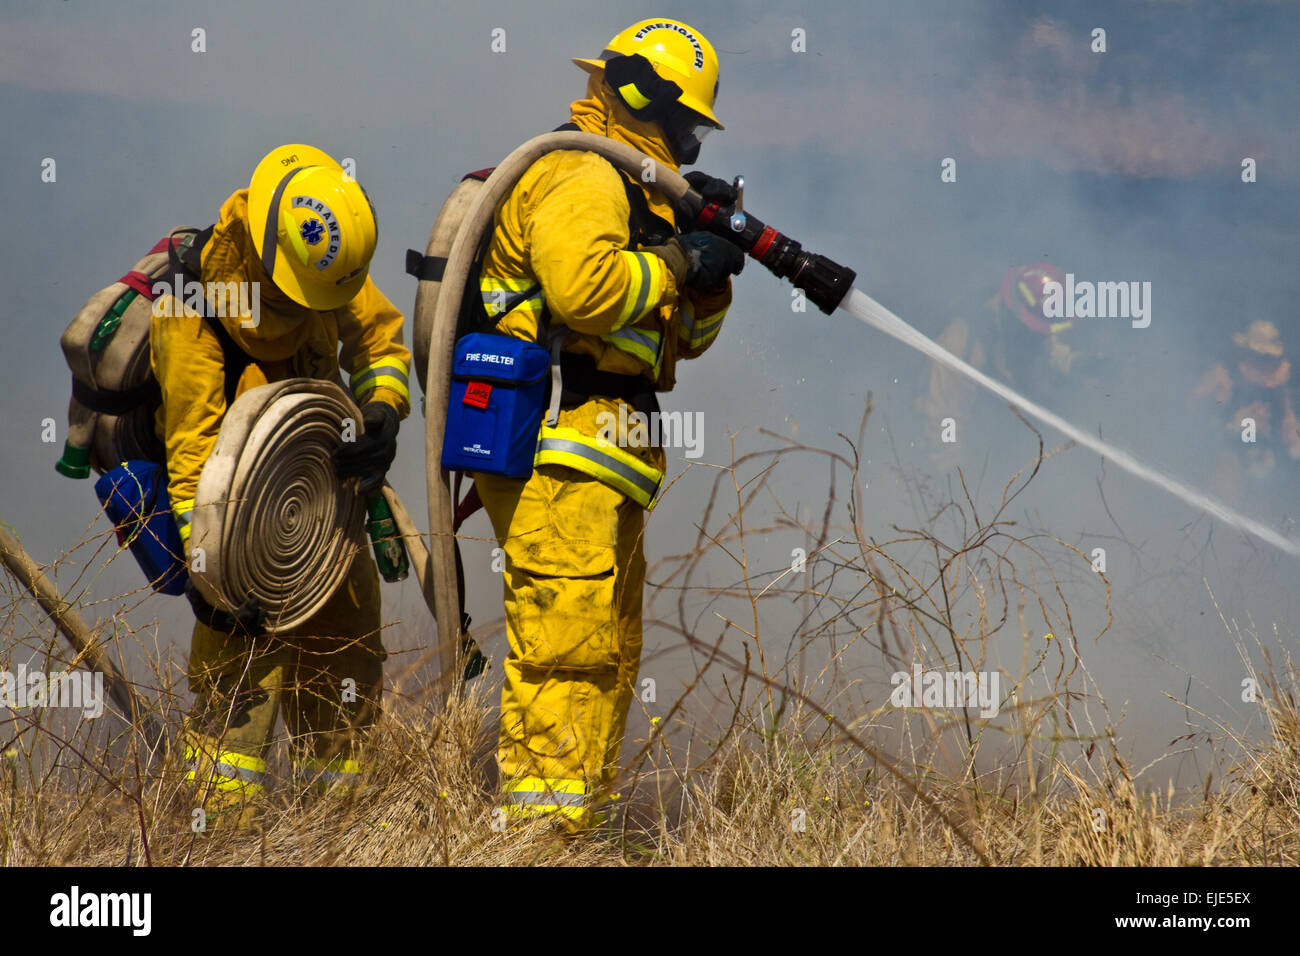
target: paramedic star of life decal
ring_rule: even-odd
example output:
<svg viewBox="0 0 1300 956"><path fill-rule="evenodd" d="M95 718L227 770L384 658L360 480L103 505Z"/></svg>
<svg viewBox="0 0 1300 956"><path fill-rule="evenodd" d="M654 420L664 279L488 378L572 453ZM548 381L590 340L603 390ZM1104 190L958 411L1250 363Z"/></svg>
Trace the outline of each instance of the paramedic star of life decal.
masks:
<svg viewBox="0 0 1300 956"><path fill-rule="evenodd" d="M300 233L304 241L310 245L314 245L320 242L324 234L324 228L319 219L310 219L303 223L300 229Z"/></svg>
<svg viewBox="0 0 1300 956"><path fill-rule="evenodd" d="M328 244L322 256L312 264L318 270L323 270L329 267L336 259L340 248L341 232L337 218L327 205L311 197L299 195L291 198L292 208L307 208L319 214L329 234ZM304 240L316 245L306 235L307 228L315 220L309 220L302 225Z"/></svg>

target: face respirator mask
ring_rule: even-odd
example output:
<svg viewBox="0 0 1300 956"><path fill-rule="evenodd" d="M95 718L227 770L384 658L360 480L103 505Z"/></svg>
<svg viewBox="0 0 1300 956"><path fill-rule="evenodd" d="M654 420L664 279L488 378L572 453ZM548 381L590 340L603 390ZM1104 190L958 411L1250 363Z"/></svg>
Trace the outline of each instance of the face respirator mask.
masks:
<svg viewBox="0 0 1300 956"><path fill-rule="evenodd" d="M697 161L703 140L715 127L701 116L688 108L675 103L668 110L668 116L660 123L670 149L679 165L693 165Z"/></svg>

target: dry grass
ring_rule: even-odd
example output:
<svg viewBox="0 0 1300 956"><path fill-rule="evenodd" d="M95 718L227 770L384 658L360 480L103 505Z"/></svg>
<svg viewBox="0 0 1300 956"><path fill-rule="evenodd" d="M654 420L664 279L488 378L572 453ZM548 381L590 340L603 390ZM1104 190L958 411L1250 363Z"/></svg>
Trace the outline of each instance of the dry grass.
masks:
<svg viewBox="0 0 1300 956"><path fill-rule="evenodd" d="M565 838L543 822L501 832L493 827L494 794L484 783L484 743L495 731L493 709L480 698L458 702L437 720L408 706L386 716L373 744L374 767L361 794L294 804L275 791L252 831L193 834L190 803L175 755L142 775L101 775L87 767L72 784L24 787L18 760L6 760L7 785L0 811L0 851L4 865L328 865L977 865L983 859L995 865L1300 865L1300 741L1293 693L1281 704L1269 703L1275 740L1253 752L1227 788L1191 801L1139 791L1123 758L1111 751L1099 769L1100 784L1065 766L1058 773L1071 786L1033 800L1011 799L987 781L922 780L922 796L850 748L830 748L788 731L774 738L747 729L736 733L707 766L684 773L651 765L631 802L605 826L580 839ZM644 783L660 775L660 793L646 797Z"/></svg>
<svg viewBox="0 0 1300 956"><path fill-rule="evenodd" d="M693 551L662 559L650 572L658 607L653 633L690 661L680 695L657 708L648 734L627 741L615 812L605 825L574 839L541 822L504 830L495 824L495 704L476 689L442 707L425 694L390 693L368 750L366 787L356 794L294 802L283 787L273 787L252 830L192 832L192 803L176 750L143 754L139 736L60 720L49 711L14 712L5 723L0 812L0 863L7 865L867 865L1300 865L1300 675L1289 658L1275 666L1256 634L1223 620L1250 674L1252 658L1263 660L1259 705L1269 732L1255 741L1204 714L1220 764L1233 767L1219 782L1208 775L1194 792L1151 792L1130 764L1081 654L1110 628L1109 584L1073 546L1045 535L1020 533L1004 515L1045 458L1009 480L998 502L982 508L965 492L883 543L866 535L856 465L862 434L843 455L786 441L721 469ZM871 678L916 663L928 669L997 670L1004 680L998 716L926 709L902 715L881 697ZM816 455L831 465L826 512L810 523L784 513L769 527L745 526L778 463ZM53 662L67 658L21 594L11 588L3 628L8 664L20 644ZM154 714L176 742L183 710L178 665L152 647ZM780 566L767 539L795 531L806 541L807 572ZM710 560L735 567L733 584L697 584ZM1070 601L1088 601L1096 631L1081 641ZM847 522L838 524L837 480L847 488ZM1002 664L1008 645L1019 647L1019 663Z"/></svg>

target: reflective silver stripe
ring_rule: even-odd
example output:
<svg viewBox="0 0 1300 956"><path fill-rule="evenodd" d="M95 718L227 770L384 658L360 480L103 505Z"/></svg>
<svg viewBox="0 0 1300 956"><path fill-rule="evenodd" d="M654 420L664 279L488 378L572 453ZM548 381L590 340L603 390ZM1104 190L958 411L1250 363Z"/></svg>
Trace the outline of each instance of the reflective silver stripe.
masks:
<svg viewBox="0 0 1300 956"><path fill-rule="evenodd" d="M642 492L649 498L653 498L660 483L643 475L617 459L581 443L571 440L544 436L539 443L539 452L552 452L572 454L587 459L595 464L612 472Z"/></svg>
<svg viewBox="0 0 1300 956"><path fill-rule="evenodd" d="M265 772L242 768L221 761L217 761L212 765L218 775L227 779L243 781L249 783L261 783L265 777ZM198 767L196 763L192 768L197 775Z"/></svg>
<svg viewBox="0 0 1300 956"><path fill-rule="evenodd" d="M701 323L697 330L701 340L712 338L711 333L715 333L720 326L727 313L725 309L713 316L707 317L703 323Z"/></svg>
<svg viewBox="0 0 1300 956"><path fill-rule="evenodd" d="M409 384L407 372L402 365L382 365L374 366L351 378L351 386L354 393L364 388L369 381L382 375L391 376Z"/></svg>
<svg viewBox="0 0 1300 956"><path fill-rule="evenodd" d="M713 339L716 335L727 312L725 308L711 316L700 319L696 316L693 305L687 300L683 300L680 311L682 318L679 327L679 337L684 339L691 348L699 348Z"/></svg>
<svg viewBox="0 0 1300 956"><path fill-rule="evenodd" d="M695 317L694 308L689 299L682 298L680 305L681 322L679 326L679 336L690 342L692 339Z"/></svg>
<svg viewBox="0 0 1300 956"><path fill-rule="evenodd" d="M490 316L502 315L534 300L540 305L544 302L544 294L538 286L534 285L524 290L514 291L512 296L502 297L502 293L513 291L504 289L481 290L482 300Z"/></svg>
<svg viewBox="0 0 1300 956"><path fill-rule="evenodd" d="M607 341L621 348L621 344L616 340L625 339L643 347L654 356L654 362L649 364L658 364L660 340L657 333L651 333L631 327L627 327L601 336Z"/></svg>
<svg viewBox="0 0 1300 956"><path fill-rule="evenodd" d="M582 807L586 796L581 793L566 793L549 790L535 791L515 790L505 794L505 798L508 803L519 805L535 805L565 807Z"/></svg>

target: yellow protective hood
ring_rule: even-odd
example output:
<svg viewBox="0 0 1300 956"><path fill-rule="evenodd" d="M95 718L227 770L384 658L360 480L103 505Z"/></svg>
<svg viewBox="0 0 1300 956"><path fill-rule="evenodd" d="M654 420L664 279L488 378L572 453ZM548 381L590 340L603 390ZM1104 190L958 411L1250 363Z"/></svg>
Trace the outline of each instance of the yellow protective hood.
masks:
<svg viewBox="0 0 1300 956"><path fill-rule="evenodd" d="M307 320L318 314L291 300L273 284L264 271L250 235L248 209L248 189L242 189L234 193L223 205L213 234L202 254L203 279L207 283L257 283L259 308L256 327L245 327L243 314L217 316L240 348L256 359L266 362L288 359L302 348L316 323ZM252 301L249 292L246 301Z"/></svg>
<svg viewBox="0 0 1300 956"><path fill-rule="evenodd" d="M674 171L679 170L664 140L661 132L655 124L637 119L627 110L604 81L604 75L603 71L589 75L586 96L571 103L571 120L583 131L615 140L638 150ZM670 223L675 222L672 206L656 192L643 186L651 211Z"/></svg>

